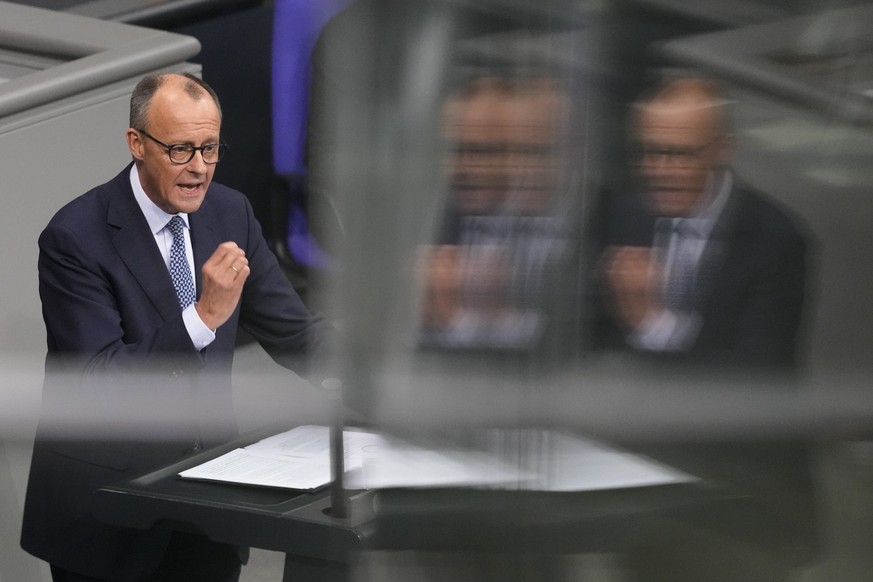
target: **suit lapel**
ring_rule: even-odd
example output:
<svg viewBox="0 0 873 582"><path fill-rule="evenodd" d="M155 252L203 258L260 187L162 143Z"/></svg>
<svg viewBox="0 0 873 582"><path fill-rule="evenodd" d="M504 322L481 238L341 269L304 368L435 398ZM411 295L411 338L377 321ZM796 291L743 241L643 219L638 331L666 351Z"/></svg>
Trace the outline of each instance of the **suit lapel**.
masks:
<svg viewBox="0 0 873 582"><path fill-rule="evenodd" d="M211 256L221 242L213 228L214 220L210 219L211 209L208 192L200 208L196 212L189 215L189 223L195 269L195 277L198 300L202 291L202 266Z"/></svg>
<svg viewBox="0 0 873 582"><path fill-rule="evenodd" d="M744 193L735 182L728 199L711 232L701 259L701 267L698 275L701 282L701 294L704 304L712 303L713 296L725 291L733 282L733 276L729 268L732 263L730 257L738 252L743 252L742 247L745 241L742 210Z"/></svg>
<svg viewBox="0 0 873 582"><path fill-rule="evenodd" d="M112 240L118 254L153 305L166 321L179 315L179 303L169 273L156 244L147 222L135 200L129 181L129 166L113 180L112 194L108 200L107 223L117 229Z"/></svg>

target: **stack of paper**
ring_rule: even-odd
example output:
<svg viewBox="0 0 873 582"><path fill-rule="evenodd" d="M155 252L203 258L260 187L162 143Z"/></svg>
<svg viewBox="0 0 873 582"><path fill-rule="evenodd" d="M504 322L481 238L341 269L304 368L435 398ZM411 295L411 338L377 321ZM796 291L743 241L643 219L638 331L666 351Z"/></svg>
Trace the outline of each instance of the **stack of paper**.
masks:
<svg viewBox="0 0 873 582"><path fill-rule="evenodd" d="M353 489L464 487L536 490L541 491L583 491L661 485L694 481L694 477L649 459L577 435L545 430L494 431L481 447L425 446L360 430L344 430L346 487ZM303 490L313 490L326 486L331 481L330 436L328 427L306 425L265 439L180 473L181 477Z"/></svg>
<svg viewBox="0 0 873 582"><path fill-rule="evenodd" d="M331 480L330 447L329 429L325 426L304 425L265 439L244 448L239 448L205 463L179 473L182 478L217 481L302 490L313 490L326 486ZM380 435L363 431L345 430L344 434L345 468L349 470L361 467L367 447L375 447L383 441Z"/></svg>

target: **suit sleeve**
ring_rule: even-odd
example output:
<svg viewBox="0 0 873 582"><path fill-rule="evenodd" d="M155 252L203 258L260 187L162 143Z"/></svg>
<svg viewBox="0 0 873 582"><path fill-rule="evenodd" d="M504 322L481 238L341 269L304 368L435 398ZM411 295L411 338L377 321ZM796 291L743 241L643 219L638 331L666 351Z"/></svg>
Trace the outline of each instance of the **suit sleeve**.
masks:
<svg viewBox="0 0 873 582"><path fill-rule="evenodd" d="M244 199L247 235L245 248L251 272L245 286L241 303L240 326L253 335L273 359L281 365L305 375L312 376L307 358L326 345L330 339L336 337L335 330L324 317L309 311L281 269L275 256L268 247L248 200Z"/></svg>
<svg viewBox="0 0 873 582"><path fill-rule="evenodd" d="M47 334L49 353L72 358L87 371L126 372L148 365L153 372L160 361L171 370L200 369L203 363L186 332L180 311L177 317L164 320L157 312L132 303L132 290L119 288L126 284L113 270L125 268L122 264L113 265L101 260L77 233L62 224L52 224L48 226L39 238L39 288Z"/></svg>

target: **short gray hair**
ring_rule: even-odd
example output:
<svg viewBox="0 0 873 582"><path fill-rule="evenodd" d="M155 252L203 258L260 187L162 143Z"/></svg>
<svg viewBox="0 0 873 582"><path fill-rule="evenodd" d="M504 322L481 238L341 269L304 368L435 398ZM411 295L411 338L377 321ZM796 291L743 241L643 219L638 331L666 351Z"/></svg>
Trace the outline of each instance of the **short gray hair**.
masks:
<svg viewBox="0 0 873 582"><path fill-rule="evenodd" d="M179 77L185 80L183 88L188 95L195 99L203 98L204 93L210 96L217 108L221 119L221 107L217 95L210 85L198 77L190 73L181 74L153 74L143 77L138 83L131 94L129 127L140 130L144 128L147 118L152 99L160 87L170 78Z"/></svg>

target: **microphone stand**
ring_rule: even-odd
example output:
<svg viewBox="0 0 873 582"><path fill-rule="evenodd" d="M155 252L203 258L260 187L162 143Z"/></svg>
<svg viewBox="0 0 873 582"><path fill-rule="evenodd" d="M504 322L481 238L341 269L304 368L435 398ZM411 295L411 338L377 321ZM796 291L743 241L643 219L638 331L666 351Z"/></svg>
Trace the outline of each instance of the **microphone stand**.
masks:
<svg viewBox="0 0 873 582"><path fill-rule="evenodd" d="M332 418L329 429L330 438L331 478L330 490L331 504L328 510L330 517L342 519L348 517L348 510L344 484L344 425L342 391L342 384L340 380L333 378L329 378L322 381L322 386L327 392L327 398L331 408Z"/></svg>

